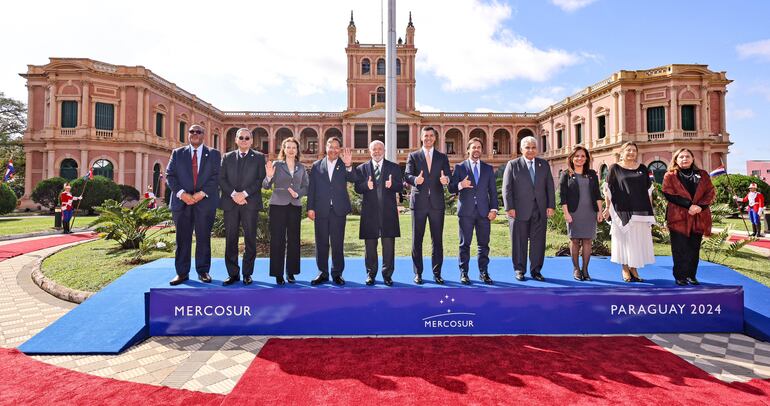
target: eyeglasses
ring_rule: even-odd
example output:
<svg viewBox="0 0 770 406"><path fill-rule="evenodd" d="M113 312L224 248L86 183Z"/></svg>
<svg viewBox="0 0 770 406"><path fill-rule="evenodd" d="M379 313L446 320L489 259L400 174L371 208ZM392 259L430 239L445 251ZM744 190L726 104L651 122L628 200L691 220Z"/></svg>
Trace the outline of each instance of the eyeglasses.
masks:
<svg viewBox="0 0 770 406"><path fill-rule="evenodd" d="M238 139L242 141L248 141L252 139L249 137L239 136Z"/></svg>
<svg viewBox="0 0 770 406"><path fill-rule="evenodd" d="M201 130L189 130L189 133L192 134L203 134L203 131Z"/></svg>

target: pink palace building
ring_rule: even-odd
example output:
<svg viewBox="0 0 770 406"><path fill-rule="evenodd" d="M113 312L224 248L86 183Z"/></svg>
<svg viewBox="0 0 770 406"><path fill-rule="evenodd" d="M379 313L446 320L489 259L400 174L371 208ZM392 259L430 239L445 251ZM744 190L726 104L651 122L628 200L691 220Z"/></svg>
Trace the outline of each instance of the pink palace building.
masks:
<svg viewBox="0 0 770 406"><path fill-rule="evenodd" d="M355 162L368 160L367 145L374 139L384 140L385 52L384 44L361 44L356 37L356 28L352 16L347 29L347 109L334 112L222 111L142 66L120 66L82 58L51 58L47 65L30 65L22 76L28 81L28 127L23 137L26 154L25 198L22 207L34 207L29 198L34 185L42 179L57 176L73 179L93 166L96 174L106 176L121 184L128 184L143 192L149 184L155 185L156 194L163 197L165 186L159 179L173 149L187 143L187 128L196 122L206 128L206 144L225 152L235 148L234 137L237 127L251 128L256 148L275 159L281 141L288 136L299 139L306 165L323 156L325 139L334 135L341 138L345 147L353 148ZM463 160L466 142L474 136L485 140L485 160L497 168L518 155L519 140L528 135L537 137L544 158L551 162L554 178L566 167L566 157L575 144L583 144L592 151L593 167L604 177L608 166L617 161L619 145L632 140L640 145L640 160L651 168L660 182L674 150L683 146L693 150L698 163L708 171L726 162L730 140L725 121L726 86L731 82L724 72L713 72L705 65L675 64L649 69L616 72L538 113L419 112L415 107L415 27L410 18L403 41L400 37L397 46L397 147L399 164L404 165L408 151L420 148L419 128L428 124L439 130L438 148L449 154L452 163Z"/></svg>

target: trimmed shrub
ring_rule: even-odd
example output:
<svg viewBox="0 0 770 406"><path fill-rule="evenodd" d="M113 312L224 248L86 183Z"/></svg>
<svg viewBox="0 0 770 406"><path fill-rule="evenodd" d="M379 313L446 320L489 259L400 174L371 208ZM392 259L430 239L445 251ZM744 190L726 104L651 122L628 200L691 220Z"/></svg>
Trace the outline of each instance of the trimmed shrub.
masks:
<svg viewBox="0 0 770 406"><path fill-rule="evenodd" d="M88 181L85 192L79 206L75 203L75 207L93 214L94 210L99 206L103 204L108 200L121 201L122 196L120 187L110 179L100 176L96 176ZM84 178L79 178L71 183L73 196L80 196L83 190L85 183Z"/></svg>
<svg viewBox="0 0 770 406"><path fill-rule="evenodd" d="M9 213L16 208L17 200L15 193L13 191L7 184L4 183L0 185L0 214L4 214Z"/></svg>
<svg viewBox="0 0 770 406"><path fill-rule="evenodd" d="M126 202L127 201L136 201L140 200L140 193L137 189L130 185L119 185L122 197L122 201Z"/></svg>
<svg viewBox="0 0 770 406"><path fill-rule="evenodd" d="M758 187L758 191L762 193L766 199L770 196L770 186L759 178L754 176L749 176L738 174L730 174L716 177L711 179L714 185L717 193L715 203L725 203L735 210L736 206L732 198L733 192L742 199L748 192L748 187L750 183L756 183ZM730 185L732 188L730 191Z"/></svg>

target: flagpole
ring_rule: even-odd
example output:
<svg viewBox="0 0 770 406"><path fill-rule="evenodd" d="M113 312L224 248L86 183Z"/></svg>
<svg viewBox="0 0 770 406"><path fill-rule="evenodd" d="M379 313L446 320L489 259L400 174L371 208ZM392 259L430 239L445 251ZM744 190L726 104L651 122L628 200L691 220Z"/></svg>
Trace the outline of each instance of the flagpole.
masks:
<svg viewBox="0 0 770 406"><path fill-rule="evenodd" d="M745 229L748 235L750 236L746 222L742 215L741 208L737 201L733 198L733 196L737 196L735 193L730 180L729 175L729 174L725 168L725 175L727 178L728 187L730 191L730 199L735 203L737 207L739 212L739 216L741 219L743 223ZM720 157L720 165L724 167L724 164Z"/></svg>
<svg viewBox="0 0 770 406"><path fill-rule="evenodd" d="M74 224L75 219L77 216L77 212L79 209L80 203L82 202L82 198L89 180L90 180L90 172L89 170L89 175L86 179L84 185L83 190L82 190L78 200L77 205L73 213L73 217L70 222L70 226L69 228L71 231Z"/></svg>

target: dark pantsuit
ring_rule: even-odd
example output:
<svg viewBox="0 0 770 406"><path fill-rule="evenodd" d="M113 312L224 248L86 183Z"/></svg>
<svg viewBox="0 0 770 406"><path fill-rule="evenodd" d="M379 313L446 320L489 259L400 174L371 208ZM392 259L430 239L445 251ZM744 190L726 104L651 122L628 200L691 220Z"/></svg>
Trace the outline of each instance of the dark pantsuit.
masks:
<svg viewBox="0 0 770 406"><path fill-rule="evenodd" d="M251 276L253 272L256 255L256 233L258 217L258 211L249 208L245 206L237 206L239 207L224 211L224 221L226 232L226 240L225 263L228 274L231 278L240 278L240 269L238 265L238 251L239 229L243 228L245 248L242 265L243 277Z"/></svg>
<svg viewBox="0 0 770 406"><path fill-rule="evenodd" d="M670 232L673 259L673 275L676 280L682 280L688 278L695 278L699 261L699 256L703 234L691 233L689 237L674 231Z"/></svg>
<svg viewBox="0 0 770 406"><path fill-rule="evenodd" d="M342 276L344 269L344 252L343 248L345 229L346 215L340 216L335 214L333 210L330 210L329 216L324 218L316 217L314 224L316 240L316 260L319 271L325 274L329 274L328 265L329 249L331 243L332 267L331 273L332 277Z"/></svg>
<svg viewBox="0 0 770 406"><path fill-rule="evenodd" d="M191 264L192 233L195 232L196 238L196 251L195 256L196 268L196 272L200 274L209 272L211 259L210 256L210 237L215 215L215 211L211 210L205 210L201 207L193 206L184 206L181 210L171 212L176 228L176 243L175 266L177 275L184 277L189 275Z"/></svg>
<svg viewBox="0 0 770 406"><path fill-rule="evenodd" d="M438 209L421 209L412 211L412 226L413 230L412 255L414 270L415 274L421 275L423 271L423 259L422 254L423 238L425 233L426 219L429 224L432 244L432 251L431 255L432 269L434 275L440 275L443 261L443 242L444 210Z"/></svg>
<svg viewBox="0 0 770 406"><path fill-rule="evenodd" d="M269 214L270 218L270 276L276 277L284 275L284 264L286 275L292 275L300 273L300 238L301 206L287 205L271 205Z"/></svg>
<svg viewBox="0 0 770 406"><path fill-rule="evenodd" d="M509 228L511 229L512 247L512 258L515 271L520 274L526 273L528 243L529 249L530 275L536 275L540 274L544 261L547 217L536 208L534 209L531 216L528 220L509 219Z"/></svg>
<svg viewBox="0 0 770 406"><path fill-rule="evenodd" d="M472 241L474 230L475 229L478 251L478 267L480 272L485 272L488 270L489 258L489 245L491 228L489 218L477 215L475 216L459 216L459 266L462 272L468 272L469 266L471 241Z"/></svg>
<svg viewBox="0 0 770 406"><path fill-rule="evenodd" d="M383 261L382 272L383 278L388 279L392 277L394 269L395 247L395 238L391 237L381 237L382 243ZM365 239L365 265L367 274L373 277L376 276L378 268L378 255L377 253L378 239Z"/></svg>

